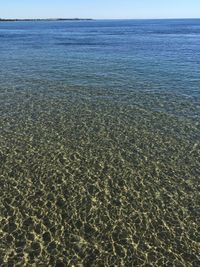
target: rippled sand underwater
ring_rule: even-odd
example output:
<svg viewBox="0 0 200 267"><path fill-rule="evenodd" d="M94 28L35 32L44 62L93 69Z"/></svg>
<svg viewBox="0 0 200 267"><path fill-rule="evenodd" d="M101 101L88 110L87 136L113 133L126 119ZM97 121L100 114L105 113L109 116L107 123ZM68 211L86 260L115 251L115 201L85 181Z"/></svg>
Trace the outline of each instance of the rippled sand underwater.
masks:
<svg viewBox="0 0 200 267"><path fill-rule="evenodd" d="M178 96L172 98L170 94L136 91L115 91L82 87L70 87L60 83L47 83L35 82L32 86L0 88L0 198L1 202L0 259L0 266L177 266L200 266L199 211L199 198L198 183L200 166L199 127L197 116L197 104L189 99Z"/></svg>

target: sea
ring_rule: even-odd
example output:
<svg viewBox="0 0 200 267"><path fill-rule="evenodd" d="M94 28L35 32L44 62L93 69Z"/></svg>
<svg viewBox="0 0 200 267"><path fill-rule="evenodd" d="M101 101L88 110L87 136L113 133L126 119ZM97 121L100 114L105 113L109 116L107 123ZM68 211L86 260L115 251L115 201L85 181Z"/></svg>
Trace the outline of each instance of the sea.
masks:
<svg viewBox="0 0 200 267"><path fill-rule="evenodd" d="M0 237L0 266L147 266L200 266L199 234L200 208L199 178L200 174L200 19L170 19L166 20L101 20L79 21L32 21L0 22Z"/></svg>

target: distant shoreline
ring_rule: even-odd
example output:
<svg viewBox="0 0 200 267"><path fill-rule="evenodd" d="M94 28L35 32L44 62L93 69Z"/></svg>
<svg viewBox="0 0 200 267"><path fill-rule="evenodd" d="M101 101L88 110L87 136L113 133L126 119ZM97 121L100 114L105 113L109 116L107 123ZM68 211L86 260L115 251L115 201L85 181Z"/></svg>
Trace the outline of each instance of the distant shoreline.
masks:
<svg viewBox="0 0 200 267"><path fill-rule="evenodd" d="M113 21L122 20L138 20L136 21L145 20L200 20L200 18L135 18L131 19L127 18L128 19L123 19L119 18L119 19L114 18L108 19L101 19L83 18L55 18L37 19L4 19L0 18L0 23L3 22L24 22L28 21L29 22L34 21L38 22L37 21L56 21L92 21L96 20L100 21L105 20L115 20Z"/></svg>
<svg viewBox="0 0 200 267"><path fill-rule="evenodd" d="M54 19L50 18L48 19L0 19L0 22L11 22L26 21L89 21L94 20L89 18L84 19L80 18L56 18Z"/></svg>

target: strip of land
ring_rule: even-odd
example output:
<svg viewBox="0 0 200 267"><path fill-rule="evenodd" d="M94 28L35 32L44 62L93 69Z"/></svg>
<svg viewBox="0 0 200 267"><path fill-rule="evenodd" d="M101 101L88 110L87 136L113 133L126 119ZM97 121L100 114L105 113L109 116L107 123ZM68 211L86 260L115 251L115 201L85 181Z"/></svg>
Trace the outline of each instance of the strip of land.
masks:
<svg viewBox="0 0 200 267"><path fill-rule="evenodd" d="M87 18L83 18L85 19L79 18L54 18L56 19L52 18L47 18L49 19L0 19L0 22L10 22L25 21L89 21L93 19Z"/></svg>

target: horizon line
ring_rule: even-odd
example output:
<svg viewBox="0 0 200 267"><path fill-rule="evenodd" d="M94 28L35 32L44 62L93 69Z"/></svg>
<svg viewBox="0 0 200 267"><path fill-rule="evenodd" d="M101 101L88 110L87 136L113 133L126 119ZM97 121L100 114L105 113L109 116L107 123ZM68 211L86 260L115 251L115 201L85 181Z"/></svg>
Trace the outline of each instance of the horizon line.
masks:
<svg viewBox="0 0 200 267"><path fill-rule="evenodd" d="M64 18L60 17L50 18L46 17L48 18L0 18L0 21L31 21L36 20L40 21L45 20L80 20L115 20L172 20L172 19L176 20L196 19L200 19L200 17L175 17L157 18L77 18L79 17L71 18Z"/></svg>

